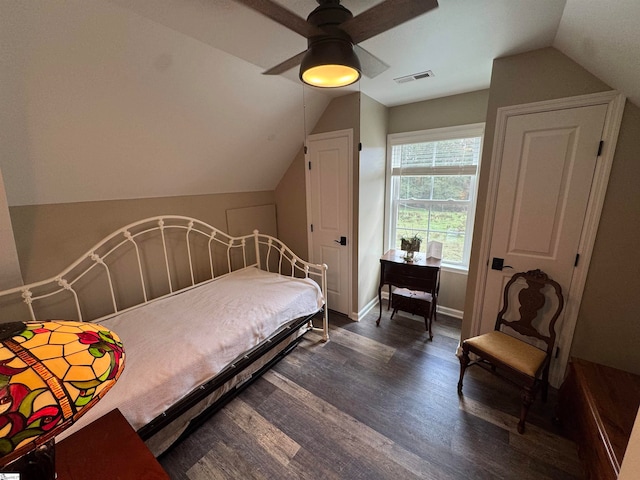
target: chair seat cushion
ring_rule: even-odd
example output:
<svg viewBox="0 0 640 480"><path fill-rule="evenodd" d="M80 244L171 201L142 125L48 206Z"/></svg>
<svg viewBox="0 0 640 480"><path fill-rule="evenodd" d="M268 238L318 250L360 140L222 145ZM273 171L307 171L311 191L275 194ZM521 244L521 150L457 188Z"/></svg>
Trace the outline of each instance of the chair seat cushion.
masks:
<svg viewBox="0 0 640 480"><path fill-rule="evenodd" d="M546 352L529 344L504 333L499 331L494 331L465 340L464 343L470 346L475 353L481 356L483 351L504 364L518 371L531 377L535 377L546 356Z"/></svg>

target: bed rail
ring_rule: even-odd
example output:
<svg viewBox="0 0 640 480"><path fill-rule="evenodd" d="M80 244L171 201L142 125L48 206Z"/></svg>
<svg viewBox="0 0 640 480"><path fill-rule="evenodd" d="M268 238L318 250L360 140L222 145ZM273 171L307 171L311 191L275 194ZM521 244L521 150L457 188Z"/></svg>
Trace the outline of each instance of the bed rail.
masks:
<svg viewBox="0 0 640 480"><path fill-rule="evenodd" d="M164 297L176 294L221 277L233 271L254 266L273 273L316 280L326 301L326 265L308 263L296 255L278 239L255 231L250 235L233 237L204 222L190 217L167 215L148 218L124 226L103 239L72 264L54 277L0 292L0 321L33 320L47 318L61 318L96 322ZM308 327L322 331L323 340L328 340L328 325L327 308L325 303L322 328Z"/></svg>

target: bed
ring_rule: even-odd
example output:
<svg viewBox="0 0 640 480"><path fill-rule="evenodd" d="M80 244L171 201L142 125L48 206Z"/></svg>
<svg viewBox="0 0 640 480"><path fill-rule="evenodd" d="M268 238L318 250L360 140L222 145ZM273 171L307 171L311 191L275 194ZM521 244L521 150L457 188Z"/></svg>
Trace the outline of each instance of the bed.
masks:
<svg viewBox="0 0 640 480"><path fill-rule="evenodd" d="M62 439L115 408L119 409L156 456L167 450L175 441L189 432L295 347L306 332L316 329L324 342L328 340L328 320L326 303L326 265L311 264L299 258L278 239L255 231L250 235L233 237L197 219L180 216L159 216L132 223L109 235L58 275L46 280L0 292L0 321L63 319L96 322L116 332L123 342L127 357L124 372L109 393L73 425L56 438Z"/></svg>

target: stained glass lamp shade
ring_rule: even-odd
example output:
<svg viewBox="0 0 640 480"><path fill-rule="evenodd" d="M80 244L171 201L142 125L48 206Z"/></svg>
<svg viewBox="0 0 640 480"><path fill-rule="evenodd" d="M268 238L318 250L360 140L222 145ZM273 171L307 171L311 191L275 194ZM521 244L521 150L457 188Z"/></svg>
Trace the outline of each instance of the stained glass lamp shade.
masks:
<svg viewBox="0 0 640 480"><path fill-rule="evenodd" d="M123 371L125 356L122 343L115 333L97 324L71 321L46 321L42 322L21 322L0 324L0 468L4 471L11 471L16 459L46 444L53 446L54 437L75 422L113 386Z"/></svg>

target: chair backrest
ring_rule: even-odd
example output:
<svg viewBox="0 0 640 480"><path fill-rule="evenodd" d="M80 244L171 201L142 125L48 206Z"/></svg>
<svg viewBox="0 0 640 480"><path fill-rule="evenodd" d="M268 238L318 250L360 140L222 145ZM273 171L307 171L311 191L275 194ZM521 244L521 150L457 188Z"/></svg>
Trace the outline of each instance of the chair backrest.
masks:
<svg viewBox="0 0 640 480"><path fill-rule="evenodd" d="M497 317L495 329L500 331L505 325L521 335L533 337L546 344L546 352L550 355L554 346L556 337L555 326L564 305L564 300L560 285L539 269L514 274L504 287L503 306ZM546 325L547 332L542 331Z"/></svg>

